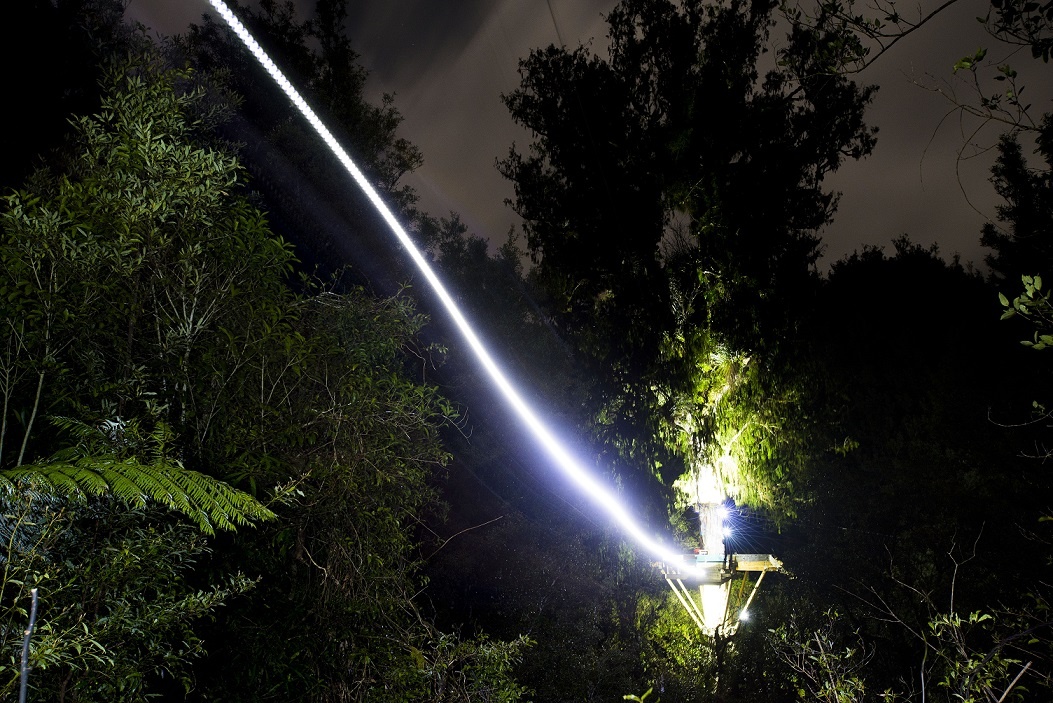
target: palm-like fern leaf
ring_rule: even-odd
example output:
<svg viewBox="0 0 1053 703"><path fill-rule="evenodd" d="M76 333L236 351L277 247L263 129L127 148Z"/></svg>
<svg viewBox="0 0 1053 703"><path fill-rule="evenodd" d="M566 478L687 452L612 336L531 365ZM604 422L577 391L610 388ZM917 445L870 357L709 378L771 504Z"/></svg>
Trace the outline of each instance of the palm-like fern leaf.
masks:
<svg viewBox="0 0 1053 703"><path fill-rule="evenodd" d="M214 534L216 528L233 531L238 526L272 518L275 514L250 495L210 476L183 468L179 462L166 457L164 449L168 436L166 428L158 427L149 437L151 462L144 463L134 456L123 456L130 445L139 444L135 425L123 426L121 437L61 417L55 423L74 433L82 441L76 446L60 451L48 461L0 471L0 491L14 492L27 483L37 490L47 490L76 497L110 495L141 508L152 501L190 517L207 534ZM115 444L122 445L126 451L115 451Z"/></svg>

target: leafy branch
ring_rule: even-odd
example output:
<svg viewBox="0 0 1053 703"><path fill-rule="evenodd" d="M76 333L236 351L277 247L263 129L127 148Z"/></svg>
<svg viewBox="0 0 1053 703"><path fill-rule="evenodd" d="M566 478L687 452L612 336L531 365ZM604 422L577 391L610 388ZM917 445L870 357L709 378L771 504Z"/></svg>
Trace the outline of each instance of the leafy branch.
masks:
<svg viewBox="0 0 1053 703"><path fill-rule="evenodd" d="M82 499L91 496L111 495L138 508L153 502L191 518L204 533L212 535L218 529L233 531L238 527L273 518L275 514L251 496L207 475L184 468L180 462L167 456L166 448L172 437L166 426L159 424L147 437L141 437L136 423L116 423L109 426L109 433L70 419L59 418L54 421L60 428L72 432L79 440L76 445L59 451L46 462L25 465L0 472L0 490L10 494L25 490L50 492ZM145 444L150 458L145 462L128 450Z"/></svg>

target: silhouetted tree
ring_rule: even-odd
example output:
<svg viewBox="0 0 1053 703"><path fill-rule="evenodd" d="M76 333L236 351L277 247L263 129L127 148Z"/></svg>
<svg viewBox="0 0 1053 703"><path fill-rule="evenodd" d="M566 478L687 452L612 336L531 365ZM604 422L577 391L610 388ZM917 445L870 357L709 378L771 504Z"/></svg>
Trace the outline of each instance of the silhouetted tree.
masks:
<svg viewBox="0 0 1053 703"><path fill-rule="evenodd" d="M327 274L351 265L355 282L391 294L410 274L384 223L329 150L317 147L314 133L269 76L224 24L208 16L171 46L175 62L187 60L219 86L217 92L230 91L240 107L219 133L239 146L257 190L265 199L275 230L295 244L306 267ZM416 194L399 179L421 164L420 150L396 133L402 119L392 96L384 96L380 105L373 105L363 94L368 73L358 62L343 25L347 0L321 0L310 18L300 21L292 4L265 0L255 8L231 4L239 17L290 78L391 205L409 221L415 217Z"/></svg>
<svg viewBox="0 0 1053 703"><path fill-rule="evenodd" d="M1017 134L1011 133L1004 135L998 145L999 157L992 171L992 182L997 192L1006 202L997 208L1000 225L989 223L984 225L981 243L992 251L985 259L997 278L1015 287L1021 275L1050 274L1053 270L1053 115L1046 114L1037 143L1037 153L1042 163L1030 164Z"/></svg>
<svg viewBox="0 0 1053 703"><path fill-rule="evenodd" d="M592 55L586 47L538 49L521 62L522 85L504 98L515 120L532 131L534 141L525 152L514 148L499 166L515 187L514 209L525 218L526 240L553 325L577 351L585 395L604 464L621 464L620 477L638 495L655 494L652 473L669 482L683 471L687 443L681 421L690 405L697 420L729 376L741 377L742 359L752 354L752 364L768 368L814 294L820 228L831 219L837 197L823 189L824 177L845 159L865 156L875 143L861 116L871 94L832 72L826 62L831 38L823 28L796 29L777 53L778 67L762 75L759 63L773 26L774 3L702 3L632 0L622 3L608 16L610 44L607 60ZM707 431L695 424L686 433L701 436Z"/></svg>
<svg viewBox="0 0 1053 703"><path fill-rule="evenodd" d="M70 114L86 114L96 109L100 94L99 83L106 58L126 50L135 37L122 22L124 4L119 0L27 0L9 5L0 33L0 61L9 68L6 87L9 107L5 111L0 140L0 193L18 187L41 163L54 157L54 151L72 131L68 118Z"/></svg>

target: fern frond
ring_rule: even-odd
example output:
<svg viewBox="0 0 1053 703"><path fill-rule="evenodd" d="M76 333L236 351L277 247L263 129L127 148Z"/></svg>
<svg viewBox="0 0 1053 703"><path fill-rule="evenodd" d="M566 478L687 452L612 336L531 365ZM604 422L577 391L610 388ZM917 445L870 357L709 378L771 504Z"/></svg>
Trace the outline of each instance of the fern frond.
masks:
<svg viewBox="0 0 1053 703"><path fill-rule="evenodd" d="M0 490L15 492L20 484L31 483L39 490L47 488L61 494L77 497L109 495L138 507L154 502L185 515L195 522L202 531L212 536L217 529L233 531L238 527L273 518L275 514L251 496L207 475L186 469L173 462L162 460L146 465L133 458L116 460L111 456L81 456L74 461L54 460L44 463L24 466L0 472Z"/></svg>
<svg viewBox="0 0 1053 703"><path fill-rule="evenodd" d="M0 491L15 493L30 485L36 489L74 497L110 495L135 507L143 507L150 501L190 517L203 532L211 535L218 529L233 531L238 527L273 518L275 514L250 495L210 476L186 469L177 461L168 457L167 449L174 439L170 428L160 422L145 437L136 421L112 420L98 428L67 417L51 417L52 424L77 440L73 445L59 450L48 461L0 471ZM138 456L149 456L149 463L144 463Z"/></svg>

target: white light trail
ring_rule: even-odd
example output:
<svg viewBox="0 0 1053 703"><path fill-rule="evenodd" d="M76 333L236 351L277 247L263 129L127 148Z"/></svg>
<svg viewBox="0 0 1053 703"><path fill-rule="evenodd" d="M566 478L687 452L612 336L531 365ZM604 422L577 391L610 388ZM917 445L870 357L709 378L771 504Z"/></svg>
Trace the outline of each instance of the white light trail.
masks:
<svg viewBox="0 0 1053 703"><path fill-rule="evenodd" d="M482 365L508 402L561 469L606 510L636 542L652 555L664 562L677 563L683 561L683 556L662 545L647 534L614 495L579 465L542 422L511 384L479 339L427 261L373 186L317 115L222 0L208 0L280 87L331 150L376 208L434 290Z"/></svg>

